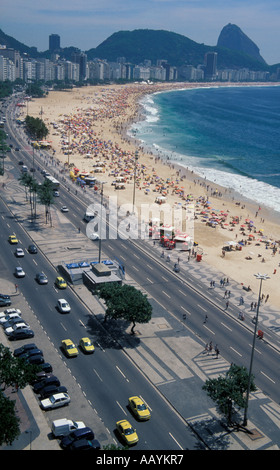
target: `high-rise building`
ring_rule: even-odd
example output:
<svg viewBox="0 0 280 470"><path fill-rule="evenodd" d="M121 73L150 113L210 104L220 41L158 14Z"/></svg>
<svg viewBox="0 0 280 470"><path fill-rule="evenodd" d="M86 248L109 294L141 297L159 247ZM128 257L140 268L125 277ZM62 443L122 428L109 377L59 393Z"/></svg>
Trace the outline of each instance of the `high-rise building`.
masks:
<svg viewBox="0 0 280 470"><path fill-rule="evenodd" d="M49 37L49 50L52 51L52 52L60 49L60 36L57 34L51 34Z"/></svg>
<svg viewBox="0 0 280 470"><path fill-rule="evenodd" d="M80 70L80 80L85 80L87 76L87 55L84 53L80 51L76 51L72 53L71 58L72 62L79 64Z"/></svg>
<svg viewBox="0 0 280 470"><path fill-rule="evenodd" d="M217 74L217 53L215 52L207 52L205 56L205 78L208 79L212 80L216 78Z"/></svg>

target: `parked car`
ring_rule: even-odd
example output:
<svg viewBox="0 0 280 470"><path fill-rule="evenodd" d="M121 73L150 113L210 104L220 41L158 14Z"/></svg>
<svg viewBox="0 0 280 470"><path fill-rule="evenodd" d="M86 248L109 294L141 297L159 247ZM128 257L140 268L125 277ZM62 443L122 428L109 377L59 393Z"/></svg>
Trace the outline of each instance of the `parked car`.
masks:
<svg viewBox="0 0 280 470"><path fill-rule="evenodd" d="M59 418L61 419L54 420L52 423L52 434L56 437L61 438L68 435L75 430L80 429L86 427L84 422L80 421L75 421L65 418Z"/></svg>
<svg viewBox="0 0 280 470"><path fill-rule="evenodd" d="M31 343L24 345L14 350L13 355L16 357L20 356L20 355L28 352L33 350L37 350L38 349L35 343Z"/></svg>
<svg viewBox="0 0 280 470"><path fill-rule="evenodd" d="M6 316L0 316L0 322L1 326L6 327L5 324L10 321L14 319L18 320L18 319L22 321L22 319L18 314L14 313L13 314L7 315L3 314Z"/></svg>
<svg viewBox="0 0 280 470"><path fill-rule="evenodd" d="M35 254L37 253L37 249L36 245L32 244L30 246L29 244L28 251L30 254Z"/></svg>
<svg viewBox="0 0 280 470"><path fill-rule="evenodd" d="M58 299L57 303L57 307L60 312L63 313L69 313L71 310L69 303L64 299Z"/></svg>
<svg viewBox="0 0 280 470"><path fill-rule="evenodd" d="M98 440L96 439L91 440L85 439L80 439L82 440L75 441L69 446L69 450L100 450L101 448L101 446Z"/></svg>
<svg viewBox="0 0 280 470"><path fill-rule="evenodd" d="M60 443L60 445L63 449L67 449L74 442L82 439L86 439L90 440L94 439L94 433L91 428L87 427L84 427L84 428L76 430L72 432L67 436L63 437Z"/></svg>
<svg viewBox="0 0 280 470"><path fill-rule="evenodd" d="M10 318L4 322L1 323L1 326L6 330L8 328L12 327L17 324L22 323L27 323L19 316L17 316L13 318Z"/></svg>
<svg viewBox="0 0 280 470"><path fill-rule="evenodd" d="M51 385L61 386L59 379L55 376L51 376L51 377L45 379L38 382L34 384L33 389L35 393L40 393L41 390L45 387Z"/></svg>
<svg viewBox="0 0 280 470"><path fill-rule="evenodd" d="M15 256L18 257L24 257L25 254L22 248L17 248L15 251Z"/></svg>
<svg viewBox="0 0 280 470"><path fill-rule="evenodd" d="M20 267L16 267L15 270L15 275L17 278L21 278L25 277L25 273L22 267L18 266Z"/></svg>
<svg viewBox="0 0 280 470"><path fill-rule="evenodd" d="M17 323L14 325L9 327L4 330L5 334L8 336L14 332L20 330L25 330L30 329L30 326L27 324L23 322L19 323Z"/></svg>
<svg viewBox="0 0 280 470"><path fill-rule="evenodd" d="M45 363L40 365L40 369L41 368L43 372L47 372L49 373L53 371L52 365L49 363L45 362Z"/></svg>
<svg viewBox="0 0 280 470"><path fill-rule="evenodd" d="M0 307L3 306L10 306L11 304L11 300L9 295L1 294L0 295Z"/></svg>
<svg viewBox="0 0 280 470"><path fill-rule="evenodd" d="M37 348L33 348L19 354L18 357L23 359L27 359L31 357L36 355L40 355L43 356L43 351Z"/></svg>
<svg viewBox="0 0 280 470"><path fill-rule="evenodd" d="M41 273L37 273L35 277L35 278L39 285L40 284L46 284L48 283L48 279L46 275L42 272Z"/></svg>
<svg viewBox="0 0 280 470"><path fill-rule="evenodd" d="M1 311L0 316L6 315L9 315L15 313L19 315L21 315L21 311L20 309L12 308L7 308L9 309L5 309L4 312L2 312ZM0 296L2 295L1 293Z"/></svg>
<svg viewBox="0 0 280 470"><path fill-rule="evenodd" d="M11 305L11 301L10 298L0 298L0 307L3 306L9 306Z"/></svg>
<svg viewBox="0 0 280 470"><path fill-rule="evenodd" d="M41 355L33 355L35 356L31 356L26 359L26 361L30 364L34 364L39 365L44 363L44 357Z"/></svg>
<svg viewBox="0 0 280 470"><path fill-rule="evenodd" d="M33 330L29 329L20 329L22 330L13 331L8 337L8 339L12 341L15 340L25 339L29 338L34 337L34 333Z"/></svg>
<svg viewBox="0 0 280 470"><path fill-rule="evenodd" d="M47 410L64 406L69 404L70 402L70 396L66 393L58 393L60 394L55 394L50 397L43 400L41 400L41 407L43 410Z"/></svg>
<svg viewBox="0 0 280 470"><path fill-rule="evenodd" d="M34 385L34 384L42 381L48 378L53 377L53 374L50 372L40 371L35 374L35 378L32 382L32 385ZM41 364L40 367L42 367ZM44 365L43 363L42 365Z"/></svg>
<svg viewBox="0 0 280 470"><path fill-rule="evenodd" d="M61 393L67 393L67 388L64 386L60 386L50 385L43 388L40 393L40 396L42 399L47 398L54 394Z"/></svg>
<svg viewBox="0 0 280 470"><path fill-rule="evenodd" d="M55 285L60 289L65 289L67 287L67 283L66 282L63 278L64 277L59 276L57 278L56 276Z"/></svg>

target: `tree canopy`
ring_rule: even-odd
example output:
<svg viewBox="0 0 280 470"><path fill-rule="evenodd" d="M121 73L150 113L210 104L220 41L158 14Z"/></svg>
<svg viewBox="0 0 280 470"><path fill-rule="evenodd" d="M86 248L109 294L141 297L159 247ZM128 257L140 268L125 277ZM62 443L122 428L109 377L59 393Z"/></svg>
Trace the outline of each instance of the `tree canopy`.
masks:
<svg viewBox="0 0 280 470"><path fill-rule="evenodd" d="M225 376L221 376L217 378L207 380L202 387L207 393L216 403L221 413L225 415L229 424L232 424L232 418L235 405L240 408L245 408L246 398L246 393L249 378L247 369L243 366L239 366L232 363ZM253 381L253 376L250 385L250 391L255 391L256 387Z"/></svg>
<svg viewBox="0 0 280 470"><path fill-rule="evenodd" d="M136 323L146 323L150 321L152 313L152 307L147 298L147 296L133 286L111 283L104 285L98 289L97 295L105 301L106 306L105 321L109 317L115 319L121 318L128 321L132 322L131 334L134 334L134 330Z"/></svg>

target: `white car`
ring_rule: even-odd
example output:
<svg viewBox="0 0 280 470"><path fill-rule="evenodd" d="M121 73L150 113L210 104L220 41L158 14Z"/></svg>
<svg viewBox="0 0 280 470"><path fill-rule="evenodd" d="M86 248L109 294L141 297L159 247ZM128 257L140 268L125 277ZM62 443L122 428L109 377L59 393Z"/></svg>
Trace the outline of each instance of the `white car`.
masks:
<svg viewBox="0 0 280 470"><path fill-rule="evenodd" d="M42 400L41 401L41 408L45 410L61 407L70 403L70 396L66 393L59 393L53 395L46 399Z"/></svg>
<svg viewBox="0 0 280 470"><path fill-rule="evenodd" d="M30 326L25 323L16 323L14 326L6 328L4 331L7 336L11 335L14 331L21 330L26 330L26 329L30 330Z"/></svg>
<svg viewBox="0 0 280 470"><path fill-rule="evenodd" d="M16 267L15 270L15 276L19 278L25 277L25 273L22 268L23 267Z"/></svg>
<svg viewBox="0 0 280 470"><path fill-rule="evenodd" d="M64 299L58 299L57 304L58 310L62 313L69 313L71 309L71 308L68 302Z"/></svg>
<svg viewBox="0 0 280 470"><path fill-rule="evenodd" d="M12 320L21 320L22 322L22 318L17 314L16 313L8 315L0 316L0 324L4 324L4 323L9 321Z"/></svg>
<svg viewBox="0 0 280 470"><path fill-rule="evenodd" d="M24 253L23 249L19 248L17 248L15 252L16 257L24 257Z"/></svg>
<svg viewBox="0 0 280 470"><path fill-rule="evenodd" d="M5 309L3 313L2 311L0 314L0 316L4 314L7 315L9 315L13 313L18 313L16 314L21 315L21 311L20 309L12 308L7 308L9 309Z"/></svg>
<svg viewBox="0 0 280 470"><path fill-rule="evenodd" d="M61 208L61 212L69 212L69 208L68 210L67 206L62 206Z"/></svg>

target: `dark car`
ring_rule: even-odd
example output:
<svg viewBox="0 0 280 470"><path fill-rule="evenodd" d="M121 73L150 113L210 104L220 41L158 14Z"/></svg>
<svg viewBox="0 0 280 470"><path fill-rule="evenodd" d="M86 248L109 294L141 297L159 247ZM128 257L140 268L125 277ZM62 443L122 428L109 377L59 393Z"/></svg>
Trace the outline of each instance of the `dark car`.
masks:
<svg viewBox="0 0 280 470"><path fill-rule="evenodd" d="M11 305L11 301L10 296L2 294L0 294L0 306L9 306Z"/></svg>
<svg viewBox="0 0 280 470"><path fill-rule="evenodd" d="M14 355L16 357L35 349L38 349L35 343L30 343L25 345L24 345L14 350L13 356Z"/></svg>
<svg viewBox="0 0 280 470"><path fill-rule="evenodd" d="M42 381L50 377L53 377L53 374L50 372L46 372L43 371L36 373L35 377L37 377L33 380L32 384L34 385L34 384Z"/></svg>
<svg viewBox="0 0 280 470"><path fill-rule="evenodd" d="M43 363L45 364L41 364L40 366L43 372L45 372L49 373L53 371L53 368L51 364L49 363Z"/></svg>
<svg viewBox="0 0 280 470"><path fill-rule="evenodd" d="M30 246L29 244L28 251L28 252L32 254L36 254L38 250L37 249L36 245L32 244Z"/></svg>
<svg viewBox="0 0 280 470"><path fill-rule="evenodd" d="M39 285L40 284L47 284L48 282L47 276L44 273L40 272L42 273L37 273L35 278Z"/></svg>
<svg viewBox="0 0 280 470"><path fill-rule="evenodd" d="M63 437L60 443L61 447L65 449L70 447L69 446L75 441L82 440L82 439L93 440L94 438L94 433L91 428L87 427L85 427L81 429L78 429L72 432L67 436Z"/></svg>
<svg viewBox="0 0 280 470"><path fill-rule="evenodd" d="M43 388L47 386L52 385L60 386L60 382L58 378L56 376L52 376L34 384L33 389L35 393L40 393Z"/></svg>
<svg viewBox="0 0 280 470"><path fill-rule="evenodd" d="M101 448L101 446L98 440L96 439L90 440L84 439L80 439L82 440L75 441L67 448L70 450L100 450Z"/></svg>
<svg viewBox="0 0 280 470"><path fill-rule="evenodd" d="M45 361L44 362L44 358L43 356L39 354L40 355L34 355L33 357L33 355L25 359L29 364L34 364L39 365L44 363Z"/></svg>
<svg viewBox="0 0 280 470"><path fill-rule="evenodd" d="M12 341L15 340L25 339L29 338L34 337L34 333L32 330L28 329L23 329L21 330L17 330L12 332L8 337L8 339Z"/></svg>
<svg viewBox="0 0 280 470"><path fill-rule="evenodd" d="M61 393L67 393L67 388L64 386L60 386L51 385L44 387L40 392L40 396L42 399L47 398L54 394Z"/></svg>
<svg viewBox="0 0 280 470"><path fill-rule="evenodd" d="M19 358L26 359L30 358L31 357L36 355L40 355L43 356L43 354L42 350L38 349L39 348L35 348L28 351L26 351L19 355Z"/></svg>

